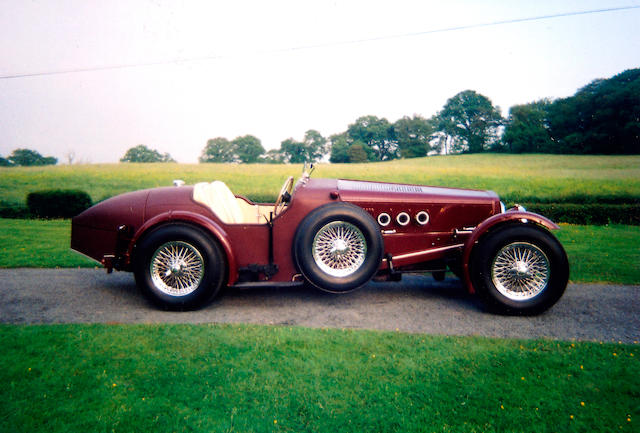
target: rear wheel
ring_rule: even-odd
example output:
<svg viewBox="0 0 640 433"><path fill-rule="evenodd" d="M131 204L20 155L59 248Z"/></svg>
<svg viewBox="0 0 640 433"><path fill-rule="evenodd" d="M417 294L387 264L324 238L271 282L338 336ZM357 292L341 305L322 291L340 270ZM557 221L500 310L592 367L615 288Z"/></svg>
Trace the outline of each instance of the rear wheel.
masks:
<svg viewBox="0 0 640 433"><path fill-rule="evenodd" d="M529 315L541 313L554 305L562 295L567 285L569 274L569 267L566 254L561 245L553 235L545 230L530 226L510 226L489 234L481 241L473 255L471 266L471 277L478 293L490 308L500 313Z"/></svg>
<svg viewBox="0 0 640 433"><path fill-rule="evenodd" d="M134 272L137 284L148 298L167 309L193 309L201 307L213 298L223 285L226 267L222 252L216 242L200 229L183 224L172 224L153 231L137 245L134 263Z"/></svg>

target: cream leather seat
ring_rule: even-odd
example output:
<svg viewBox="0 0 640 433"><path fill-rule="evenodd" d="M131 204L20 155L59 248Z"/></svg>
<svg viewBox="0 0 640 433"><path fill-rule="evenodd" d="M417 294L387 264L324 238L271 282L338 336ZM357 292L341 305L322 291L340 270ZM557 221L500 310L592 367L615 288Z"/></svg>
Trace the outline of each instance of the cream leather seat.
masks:
<svg viewBox="0 0 640 433"><path fill-rule="evenodd" d="M204 182L198 183L194 186L193 199L197 202L203 204L208 207L226 224L237 224L245 222L243 212L235 196L223 181L215 181L211 183Z"/></svg>

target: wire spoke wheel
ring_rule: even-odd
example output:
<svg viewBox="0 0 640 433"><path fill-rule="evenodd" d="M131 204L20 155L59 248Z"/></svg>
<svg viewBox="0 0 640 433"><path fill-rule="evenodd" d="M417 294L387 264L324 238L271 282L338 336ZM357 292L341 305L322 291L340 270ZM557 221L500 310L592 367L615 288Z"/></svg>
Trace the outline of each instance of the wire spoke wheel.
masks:
<svg viewBox="0 0 640 433"><path fill-rule="evenodd" d="M313 240L312 247L312 254L316 265L324 272L333 277L346 277L356 272L364 263L367 253L367 244L364 236L361 230L353 224L343 221L334 221L324 226L318 231Z"/></svg>
<svg viewBox="0 0 640 433"><path fill-rule="evenodd" d="M365 285L376 273L380 266L384 249L382 235L377 223L370 214L363 209L351 203L337 202L323 205L313 211L303 219L297 229L293 244L296 266L306 281L320 290L332 293L347 293Z"/></svg>
<svg viewBox="0 0 640 433"><path fill-rule="evenodd" d="M150 268L151 281L158 290L168 295L175 296L184 296L193 292L198 288L204 277L204 259L196 247L184 241L171 241L163 244L158 247L151 258L150 263Z"/></svg>
<svg viewBox="0 0 640 433"><path fill-rule="evenodd" d="M548 285L551 276L550 262L546 254L536 245L525 242L515 242L505 246L498 251L491 265L491 276L493 283L498 291L507 298L516 301L524 301L532 299L541 293Z"/></svg>

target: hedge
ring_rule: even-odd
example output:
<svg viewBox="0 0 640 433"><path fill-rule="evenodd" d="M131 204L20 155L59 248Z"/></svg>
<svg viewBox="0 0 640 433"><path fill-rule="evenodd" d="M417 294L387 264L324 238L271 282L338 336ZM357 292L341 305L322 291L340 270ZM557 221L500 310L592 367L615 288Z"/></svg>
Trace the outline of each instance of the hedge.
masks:
<svg viewBox="0 0 640 433"><path fill-rule="evenodd" d="M626 204L640 204L640 196L632 195L597 195L574 194L561 197L547 197L525 196L512 197L507 195L500 196L502 201L506 203L515 203L554 204L568 204L583 205L592 204L596 205L609 204L615 204L619 205Z"/></svg>
<svg viewBox="0 0 640 433"><path fill-rule="evenodd" d="M640 204L587 204L565 203L521 203L527 210L547 217L555 222L559 222L584 225L600 225L611 224L640 225Z"/></svg>
<svg viewBox="0 0 640 433"><path fill-rule="evenodd" d="M79 190L46 190L40 191L32 192L27 195L27 206L32 217L39 218L71 218L80 213L92 205L91 197L86 192Z"/></svg>

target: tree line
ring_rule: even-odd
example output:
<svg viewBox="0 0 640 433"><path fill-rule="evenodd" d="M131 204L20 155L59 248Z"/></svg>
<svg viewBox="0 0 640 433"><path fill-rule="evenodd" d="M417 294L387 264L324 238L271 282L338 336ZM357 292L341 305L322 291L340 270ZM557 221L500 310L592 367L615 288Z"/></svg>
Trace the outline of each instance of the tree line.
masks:
<svg viewBox="0 0 640 433"><path fill-rule="evenodd" d="M265 152L258 138L251 136L239 137L231 141L221 137L209 140L200 158L200 162L259 162L290 163L313 162L320 160L328 154L330 162L339 163L382 161L400 158L413 158L436 154L494 152L515 153L600 154L640 154L640 69L630 69L608 79L596 79L569 97L553 100L545 99L511 107L507 118L503 118L498 107L487 97L472 90L465 90L447 100L441 111L429 118L418 115L406 116L392 123L386 119L372 115L362 116L348 126L346 131L324 138L318 131L308 130L301 141L290 138L281 142L280 148Z"/></svg>
<svg viewBox="0 0 640 433"><path fill-rule="evenodd" d="M28 149L16 149L6 158L0 156L0 166L6 167L19 166L33 166L54 165L58 163L58 159L52 156L46 157L34 150Z"/></svg>
<svg viewBox="0 0 640 433"><path fill-rule="evenodd" d="M511 108L502 139L502 151L514 153L528 152L578 154L640 154L640 69L632 69L623 72L609 79L597 79L577 91L573 96L553 101L546 99L523 105L518 105Z"/></svg>
<svg viewBox="0 0 640 433"><path fill-rule="evenodd" d="M331 163L351 163L421 157L436 154L495 152L518 153L595 154L640 154L640 69L630 69L608 79L597 79L580 89L572 96L555 100L545 99L511 107L507 118L503 118L498 107L487 97L472 90L465 90L448 99L442 109L429 119L418 115L406 116L394 122L372 115L358 117L344 132L325 137L313 128L307 131L301 140L289 138L281 142L279 148L266 151L258 138L251 135L239 136L232 140L222 137L209 139L199 158L200 163L216 162L257 163L298 163L319 161L328 156ZM17 148L7 159L0 157L0 166L57 164L57 158L44 157L35 151ZM163 154L144 145L139 145L128 150L120 162L176 162L167 152Z"/></svg>

